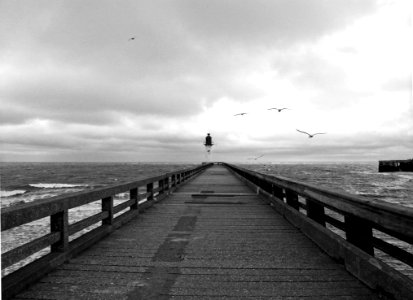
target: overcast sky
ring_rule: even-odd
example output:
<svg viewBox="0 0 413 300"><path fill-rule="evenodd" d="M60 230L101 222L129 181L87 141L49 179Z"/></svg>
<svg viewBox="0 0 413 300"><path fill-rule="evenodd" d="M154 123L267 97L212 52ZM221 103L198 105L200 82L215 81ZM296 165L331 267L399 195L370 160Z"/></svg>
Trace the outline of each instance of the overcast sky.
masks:
<svg viewBox="0 0 413 300"><path fill-rule="evenodd" d="M413 157L412 48L411 6L408 0L272 0L214 0L116 1L0 0L0 161L182 161L199 162L204 160L203 139L209 131L215 143L212 152L212 160L248 162L250 157L261 155L260 162L317 161L352 161L386 159L404 159ZM327 132L310 139L295 129L312 132ZM290 108L279 113L270 107ZM241 112L248 112L243 116L233 116Z"/></svg>

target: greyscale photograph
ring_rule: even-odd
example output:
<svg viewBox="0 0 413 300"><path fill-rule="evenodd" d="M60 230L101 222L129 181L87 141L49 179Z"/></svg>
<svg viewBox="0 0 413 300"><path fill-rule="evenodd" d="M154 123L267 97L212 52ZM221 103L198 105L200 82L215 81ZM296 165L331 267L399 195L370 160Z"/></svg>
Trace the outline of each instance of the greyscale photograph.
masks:
<svg viewBox="0 0 413 300"><path fill-rule="evenodd" d="M0 189L1 211L1 299L27 300L52 299L139 299L216 300L220 299L305 300L413 300L413 99L412 95L413 39L412 21L413 3L408 0L41 0L0 0Z"/></svg>

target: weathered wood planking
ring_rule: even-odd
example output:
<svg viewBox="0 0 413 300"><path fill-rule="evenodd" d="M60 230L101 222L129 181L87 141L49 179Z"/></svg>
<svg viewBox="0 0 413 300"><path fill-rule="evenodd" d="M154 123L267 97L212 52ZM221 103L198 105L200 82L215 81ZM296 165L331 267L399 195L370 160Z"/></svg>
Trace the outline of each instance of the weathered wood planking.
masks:
<svg viewBox="0 0 413 300"><path fill-rule="evenodd" d="M215 166L208 169L189 183L180 187L165 201L158 203L82 253L66 262L24 291L16 295L15 299L206 299L240 298L261 299L376 299L374 292L348 273L345 268L327 255L302 233L262 201L262 196L252 194L249 188L222 166ZM204 199L198 196L202 191L206 194Z"/></svg>
<svg viewBox="0 0 413 300"><path fill-rule="evenodd" d="M50 233L45 235L2 254L2 270L49 246L52 253L46 255L2 278L2 292L3 298L9 298L23 288L44 275L71 257L82 251L138 215L139 211L148 208L156 201L161 201L181 183L205 170L211 165L203 165L198 167L181 170L142 180L94 190L89 192L82 192L60 196L2 209L1 214L2 231L46 217L50 217ZM69 225L68 214L69 209L90 203L97 200L101 200L101 212ZM98 225L101 221L101 225L69 243L69 236L93 225ZM114 195L129 191L129 200L114 206ZM138 194L139 187L146 187L146 192ZM159 186L154 188L154 182ZM121 215L114 216L121 211Z"/></svg>
<svg viewBox="0 0 413 300"><path fill-rule="evenodd" d="M345 193L339 193L285 178L276 176L270 176L234 166L225 164L229 168L239 177L265 197L270 204L281 214L301 230L331 256L344 263L347 269L358 278L374 289L379 290L398 299L409 299L413 297L413 280L380 261L374 258L375 249L379 249L391 257L413 267L413 254L397 245L391 244L373 235L373 229L381 231L409 244L411 250L413 246L413 209L384 202L356 196ZM326 227L326 222L345 232L346 240L342 238ZM297 205L296 200L290 201L282 195L289 195L296 194L295 198L301 197L306 200L306 205ZM324 212L325 207L345 217L343 223ZM305 208L305 213L300 212L297 207ZM278 190L283 189L284 193Z"/></svg>

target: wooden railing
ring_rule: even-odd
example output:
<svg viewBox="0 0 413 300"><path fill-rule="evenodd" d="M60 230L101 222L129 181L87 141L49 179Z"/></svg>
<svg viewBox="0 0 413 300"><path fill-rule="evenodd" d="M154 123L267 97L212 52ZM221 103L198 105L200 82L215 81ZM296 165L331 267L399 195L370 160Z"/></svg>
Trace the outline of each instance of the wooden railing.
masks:
<svg viewBox="0 0 413 300"><path fill-rule="evenodd" d="M2 270L21 261L45 248L50 248L50 253L45 255L38 259L2 278L2 294L4 299L9 298L68 259L92 245L128 221L137 216L139 212L151 206L155 203L163 199L179 185L211 166L211 164L207 164L196 167L168 173L146 179L94 190L87 192L82 192L59 196L5 208L1 212L1 230L5 231L46 217L50 217L50 232L44 235L2 254ZM101 211L82 220L69 224L69 210L91 203L97 201L101 201ZM129 198L118 205L114 206L114 196L125 192L129 193ZM71 241L71 236L93 225L97 227Z"/></svg>
<svg viewBox="0 0 413 300"><path fill-rule="evenodd" d="M379 251L386 256L403 263L412 271L413 263L413 209L402 206L340 192L333 191L279 176L266 175L233 165L223 164L231 170L266 199L268 203L315 242L332 257L343 263L347 269L362 281L372 288L397 299L413 299L413 280L394 269L376 257ZM394 243L388 240L397 241Z"/></svg>

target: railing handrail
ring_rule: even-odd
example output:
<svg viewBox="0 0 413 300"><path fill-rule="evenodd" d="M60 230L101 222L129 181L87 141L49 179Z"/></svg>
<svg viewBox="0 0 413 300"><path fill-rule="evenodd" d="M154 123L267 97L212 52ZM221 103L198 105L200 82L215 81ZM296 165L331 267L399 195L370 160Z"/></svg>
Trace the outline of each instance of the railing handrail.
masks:
<svg viewBox="0 0 413 300"><path fill-rule="evenodd" d="M44 199L39 199L35 201L7 207L1 209L1 231L13 228L54 214L60 211L77 207L117 194L128 191L133 188L139 186L143 186L148 183L157 181L185 172L195 170L204 166L198 166L194 168L186 168L135 181L121 183L114 185L98 188L88 191L83 191L56 196Z"/></svg>
<svg viewBox="0 0 413 300"><path fill-rule="evenodd" d="M387 229L394 231L400 232L408 236L413 240L413 208L396 204L391 204L379 199L371 199L361 196L354 195L343 191L338 192L322 187L317 187L313 185L296 180L281 176L277 176L265 174L229 164L225 164L231 167L236 168L264 180L271 181L284 188L290 189L304 197L311 197L312 199L322 203L326 206L341 212L356 216L367 220Z"/></svg>
<svg viewBox="0 0 413 300"><path fill-rule="evenodd" d="M279 213L300 230L332 257L343 263L347 270L373 289L397 299L410 299L413 294L413 280L383 261L377 255L376 249L394 260L413 267L413 209L399 205L394 205L353 195L343 192L338 192L279 176L268 175L229 164L222 163L248 185L256 190L259 195Z"/></svg>
<svg viewBox="0 0 413 300"><path fill-rule="evenodd" d="M138 215L140 210L144 211L155 203L167 197L179 185L212 165L213 164L205 164L192 168L186 168L139 180L97 189L53 197L2 209L1 214L2 231L26 224L45 217L49 217L50 228L49 232L33 240L29 241L2 254L2 269L5 269L48 247L50 252L9 274L2 278L2 295L4 299L10 298L32 282L40 278L67 260L89 247L127 222ZM101 211L83 219L70 223L69 216L69 209L101 200ZM120 204L115 205L114 201L116 194L129 192L129 199L123 199ZM139 188L146 188L146 192L139 194ZM72 236L81 232L80 236ZM84 230L89 230L85 234Z"/></svg>

